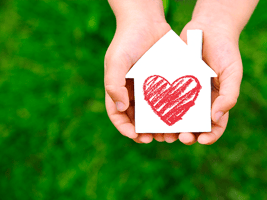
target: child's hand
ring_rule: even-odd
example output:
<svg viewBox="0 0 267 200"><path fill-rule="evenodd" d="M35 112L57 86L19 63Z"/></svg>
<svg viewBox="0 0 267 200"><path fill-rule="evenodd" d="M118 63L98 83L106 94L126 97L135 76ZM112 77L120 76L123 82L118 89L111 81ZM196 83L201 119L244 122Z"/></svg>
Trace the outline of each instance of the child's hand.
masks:
<svg viewBox="0 0 267 200"><path fill-rule="evenodd" d="M108 0L116 16L117 24L117 28L115 36L107 52L105 59L105 77L106 99L106 106L109 117L118 130L124 135L141 143L148 143L153 140L153 136L158 141L174 142L178 138L178 134L135 134L134 123L133 84L131 81L125 81L125 75L136 61L156 42L171 29L165 20L161 0ZM240 33L250 17L259 0L251 1L236 0L234 3L227 0L216 1L210 0L198 0L194 12L193 17L191 22L187 24L181 34L181 38L186 42L186 31L189 29L200 29L204 31L203 59L217 73L218 77L213 79L214 88L212 92L212 109L211 113L213 122L212 132L195 134L191 133L180 133L179 136L180 141L189 145L197 141L202 144L212 144L222 135L226 127L228 119L228 112L236 103L239 93L240 85L242 77L242 63L238 47L238 42Z"/></svg>
<svg viewBox="0 0 267 200"><path fill-rule="evenodd" d="M133 16L129 15L122 18L117 17L119 14L115 12L117 20L117 29L113 40L105 56L105 78L106 100L106 106L107 112L112 122L119 131L124 135L135 140L136 142L145 143L150 143L153 139L153 135L156 140L161 141L173 142L178 139L178 134L138 134L135 132L134 121L133 81L125 81L125 75L138 59L154 44L172 28L166 23L163 10L163 8L159 3L155 9L150 12L147 6L146 8L146 12L136 13ZM154 10L158 8L158 11Z"/></svg>
<svg viewBox="0 0 267 200"><path fill-rule="evenodd" d="M217 24L213 25L204 21L198 21L196 18L186 25L181 34L181 38L186 42L186 33L188 29L202 29L204 34L203 53L203 60L219 75L212 80L212 107L211 114L213 123L212 124L212 131L208 133L200 133L196 134L190 133L180 133L179 138L180 141L187 144L192 144L197 141L202 144L212 144L220 138L226 127L229 113L228 112L236 103L239 93L242 76L242 62L238 45L238 40L239 36L238 33L228 27L223 27L222 24Z"/></svg>
<svg viewBox="0 0 267 200"><path fill-rule="evenodd" d="M198 0L193 13L192 21L186 25L181 34L181 38L186 42L186 33L188 29L200 29L204 32L203 55L203 59L215 72L219 76L213 79L212 102L211 116L213 121L212 130L210 133L201 133L197 134L189 133L181 133L179 136L180 141L187 144L192 144L197 141L202 144L212 144L220 138L226 127L229 113L228 112L236 103L239 93L243 71L242 62L238 46L239 36L243 28L248 21L259 0L251 1L238 0L234 1L223 0L219 1L207 0Z"/></svg>
<svg viewBox="0 0 267 200"><path fill-rule="evenodd" d="M125 75L138 59L166 33L171 30L165 19L163 8L161 0L131 0L127 1L121 0L108 0L115 14L117 22L117 30L110 46L109 47L105 57L105 78L106 100L106 108L110 119L117 129L124 135L139 143L148 143L152 141L153 137L158 141L162 141L173 142L178 139L178 134L138 134L135 132L134 121L133 81L125 81Z"/></svg>

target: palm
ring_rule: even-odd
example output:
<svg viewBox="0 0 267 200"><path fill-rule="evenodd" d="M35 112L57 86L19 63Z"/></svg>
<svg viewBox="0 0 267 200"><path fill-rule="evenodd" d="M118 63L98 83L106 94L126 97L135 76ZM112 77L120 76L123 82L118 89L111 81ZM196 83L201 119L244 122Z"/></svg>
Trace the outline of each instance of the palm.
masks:
<svg viewBox="0 0 267 200"><path fill-rule="evenodd" d="M242 76L242 63L239 51L238 44L237 40L231 39L228 36L227 30L223 30L219 27L211 27L207 25L201 24L194 22L189 22L185 27L181 34L181 38L186 42L186 31L189 29L202 29L204 32L203 57L203 60L215 71L218 77L212 79L212 117L213 121L212 126L212 133L199 133L201 134L184 133L182 140L186 143L193 144L197 139L200 143L207 144L211 144L218 140L223 133L226 127L228 120L228 111L218 122L214 122L216 117L215 112L220 109L224 105L229 107L229 110L234 105L237 98L236 93L239 94L239 87L234 87L240 84Z"/></svg>

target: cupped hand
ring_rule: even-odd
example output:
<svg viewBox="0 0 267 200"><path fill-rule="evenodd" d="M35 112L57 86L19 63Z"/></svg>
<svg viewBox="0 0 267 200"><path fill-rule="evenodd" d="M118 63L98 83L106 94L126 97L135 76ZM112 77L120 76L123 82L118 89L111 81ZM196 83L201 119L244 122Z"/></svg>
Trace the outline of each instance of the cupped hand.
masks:
<svg viewBox="0 0 267 200"><path fill-rule="evenodd" d="M183 143L189 145L193 144L197 141L202 144L212 144L219 139L225 130L228 120L229 111L236 103L239 93L240 85L242 77L242 62L238 45L239 34L232 28L219 24L215 24L207 23L203 20L194 19L186 25L181 34L181 38L186 42L186 32L190 29L200 29L204 32L203 55L203 60L215 71L218 77L212 79L212 108L211 112L212 122L212 131L204 133L156 134L136 134L134 124L134 105L133 84L132 80L125 80L125 75L138 59L154 44L165 34L171 29L164 19L160 20L152 20L141 17L137 20L132 19L130 24L122 20L118 26L113 40L105 56L105 78L106 100L106 106L109 117L117 129L124 135L139 143L148 143L152 141L153 137L158 141L173 142L178 139Z"/></svg>
<svg viewBox="0 0 267 200"><path fill-rule="evenodd" d="M215 71L218 76L212 79L212 107L211 111L212 123L212 128L211 132L199 133L180 133L179 140L184 143L189 145L193 144L197 141L201 144L212 144L220 138L224 132L228 121L229 111L236 104L239 93L243 70L241 58L238 45L239 35L238 31L233 28L223 24L217 23L212 24L206 20L194 19L185 26L180 36L185 42L187 41L186 32L190 29L202 29L204 34L203 43L203 60Z"/></svg>
<svg viewBox="0 0 267 200"><path fill-rule="evenodd" d="M118 22L116 32L111 44L108 49L105 58L105 79L106 101L106 107L109 118L121 134L130 138L139 143L150 143L154 138L158 141L175 142L178 138L178 134L138 134L135 132L134 109L133 80L127 80L126 82L125 75L129 70L142 55L164 35L172 28L167 23L164 18L160 19L155 18L151 19L144 17L140 17L140 18L122 21Z"/></svg>

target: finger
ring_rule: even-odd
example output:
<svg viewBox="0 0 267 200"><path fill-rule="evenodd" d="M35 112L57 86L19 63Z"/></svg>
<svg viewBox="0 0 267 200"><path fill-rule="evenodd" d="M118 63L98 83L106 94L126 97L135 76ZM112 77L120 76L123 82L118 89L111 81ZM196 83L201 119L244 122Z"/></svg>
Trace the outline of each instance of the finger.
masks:
<svg viewBox="0 0 267 200"><path fill-rule="evenodd" d="M122 112L126 110L128 108L129 104L129 100L127 88L125 87L126 83L125 76L130 68L131 67L131 63L127 56L120 52L118 50L113 52L112 47L110 47L111 49L107 51L113 53L111 56L110 54L106 55L105 60L105 76L104 80L105 84L105 89L115 104L118 111Z"/></svg>
<svg viewBox="0 0 267 200"><path fill-rule="evenodd" d="M146 143L147 144L153 141L153 137L152 134L146 133L142 133L144 134L139 134L138 138L135 140L138 141L140 143Z"/></svg>
<svg viewBox="0 0 267 200"><path fill-rule="evenodd" d="M164 136L164 134L156 133L158 134L153 134L154 139L159 142L164 142L165 141Z"/></svg>
<svg viewBox="0 0 267 200"><path fill-rule="evenodd" d="M197 141L196 136L196 135L190 132L183 132L179 134L179 140L186 145L191 145L195 143Z"/></svg>
<svg viewBox="0 0 267 200"><path fill-rule="evenodd" d="M225 130L228 120L229 115L228 111L217 123L213 125L211 132L205 132L200 134L197 140L201 144L209 145L215 143L222 135Z"/></svg>
<svg viewBox="0 0 267 200"><path fill-rule="evenodd" d="M164 136L164 138L167 143L171 143L175 142L178 138L178 135L180 134L176 133L165 133Z"/></svg>
<svg viewBox="0 0 267 200"><path fill-rule="evenodd" d="M239 94L240 86L242 78L242 63L241 61L237 61L230 66L225 69L221 74L219 78L220 87L219 91L219 95L215 100L212 105L212 119L214 122L218 122L222 116L230 110L236 104Z"/></svg>
<svg viewBox="0 0 267 200"><path fill-rule="evenodd" d="M132 139L137 143L141 144L144 143L140 141L139 137Z"/></svg>
<svg viewBox="0 0 267 200"><path fill-rule="evenodd" d="M108 94L106 92L106 107L108 115L110 119L114 125L118 130L121 134L125 136L133 139L138 137L138 135L135 131L135 128L130 119L126 113L127 112L119 112L116 108L115 104L114 103Z"/></svg>

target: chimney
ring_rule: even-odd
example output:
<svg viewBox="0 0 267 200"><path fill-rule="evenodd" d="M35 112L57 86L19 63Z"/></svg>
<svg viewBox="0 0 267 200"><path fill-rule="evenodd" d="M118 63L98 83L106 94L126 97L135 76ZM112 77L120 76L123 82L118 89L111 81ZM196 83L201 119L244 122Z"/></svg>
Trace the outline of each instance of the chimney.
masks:
<svg viewBox="0 0 267 200"><path fill-rule="evenodd" d="M187 44L189 48L191 53L196 56L202 59L202 42L203 34L202 30L196 29L194 30L187 30Z"/></svg>

